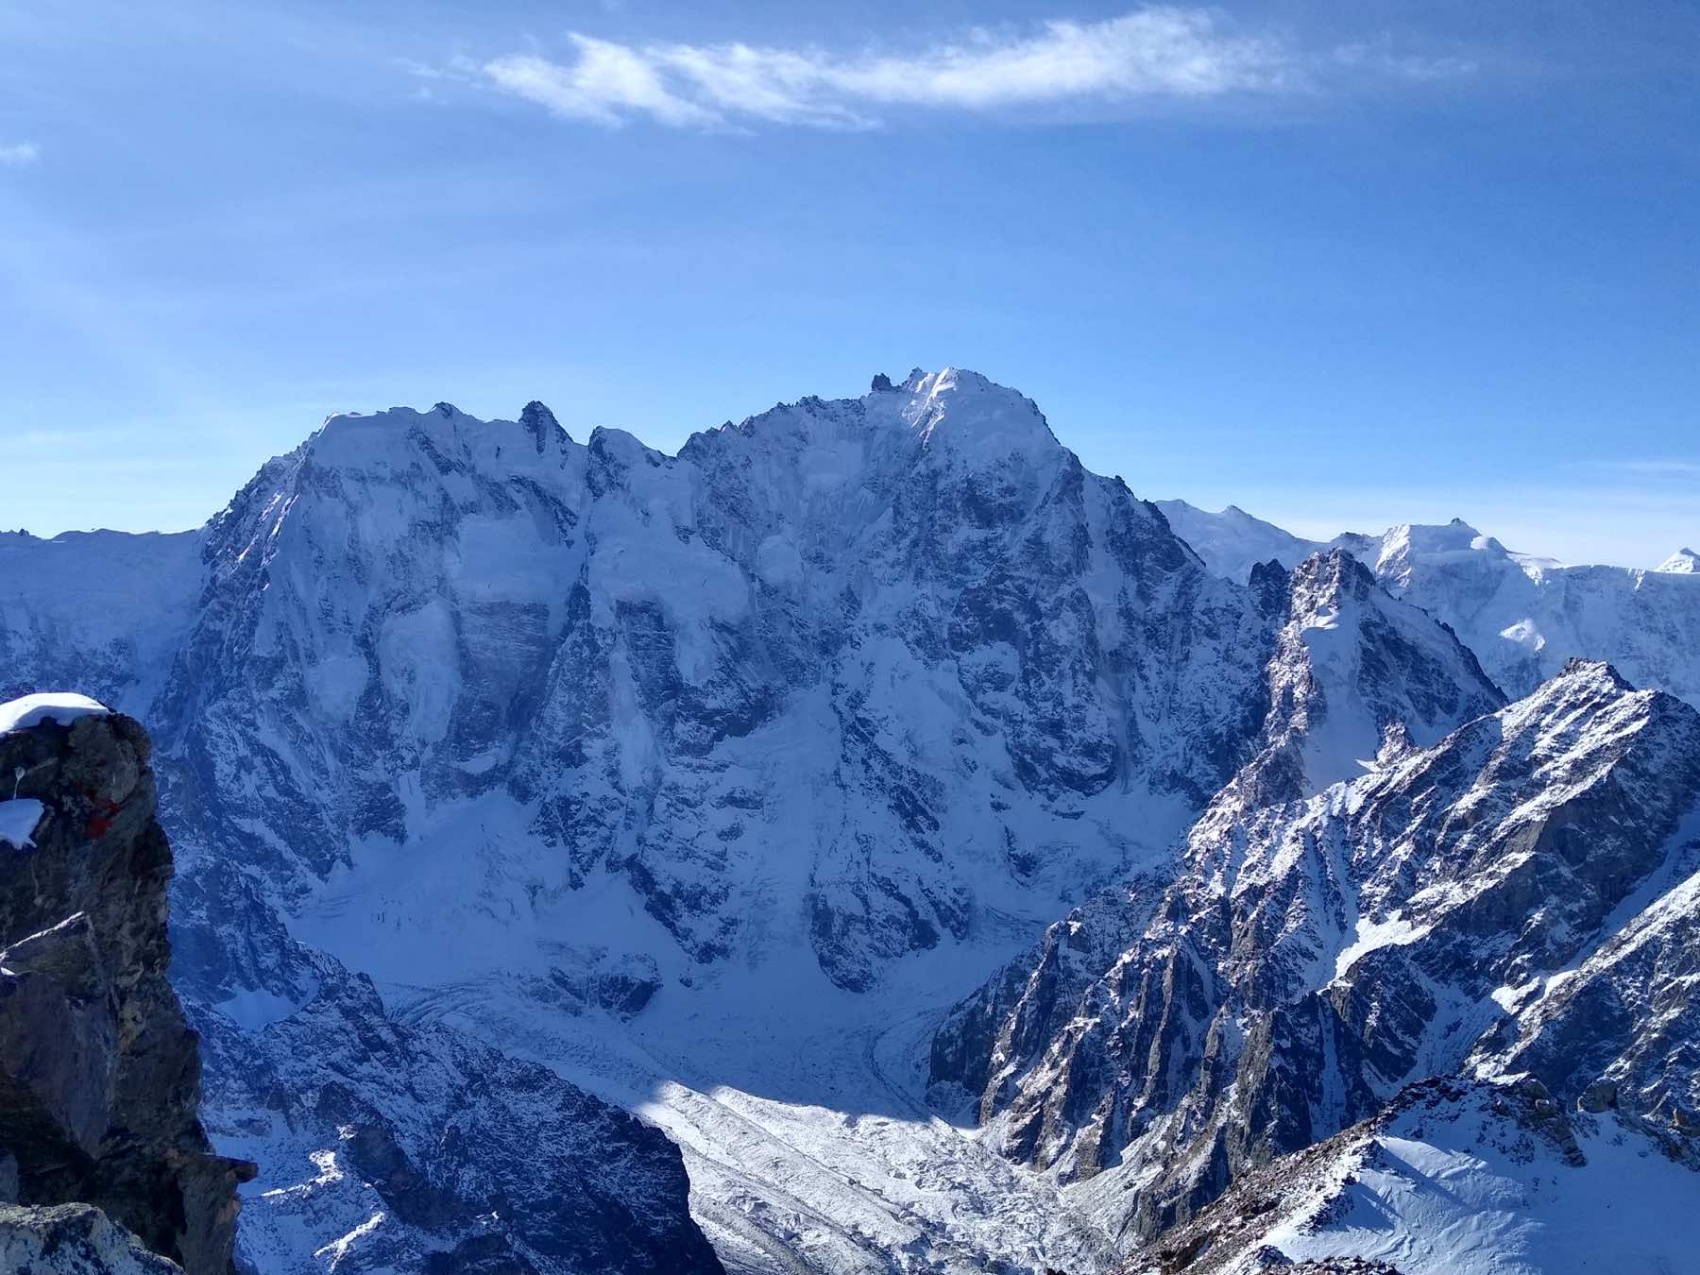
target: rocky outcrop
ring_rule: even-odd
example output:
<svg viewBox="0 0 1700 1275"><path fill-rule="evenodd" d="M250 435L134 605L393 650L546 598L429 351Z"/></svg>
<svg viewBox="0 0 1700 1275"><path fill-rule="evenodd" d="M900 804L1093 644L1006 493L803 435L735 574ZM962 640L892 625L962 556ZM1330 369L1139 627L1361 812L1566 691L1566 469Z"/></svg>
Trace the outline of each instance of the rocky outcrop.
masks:
<svg viewBox="0 0 1700 1275"><path fill-rule="evenodd" d="M1254 569L1251 586L1261 606L1279 622L1274 651L1264 672L1270 700L1258 753L1231 786L1259 804L1305 797L1343 779L1357 778L1388 746L1429 746L1463 723L1502 707L1506 699L1451 631L1424 612L1389 595L1362 564L1340 549L1309 556L1287 574L1273 560Z"/></svg>
<svg viewBox="0 0 1700 1275"><path fill-rule="evenodd" d="M0 774L8 778L7 827L0 851L0 1148L13 1160L16 1208L0 1219L0 1252L75 1254L47 1270L152 1270L165 1257L195 1275L224 1275L231 1268L239 1182L252 1175L252 1166L214 1155L198 1118L200 1064L196 1043L168 980L167 893L173 870L171 850L157 820L149 739L133 719L101 712L77 712L0 734ZM103 1219L102 1214L133 1235L144 1253Z"/></svg>
<svg viewBox="0 0 1700 1275"><path fill-rule="evenodd" d="M0 1270L38 1275L181 1275L181 1268L147 1249L134 1235L111 1221L103 1211L85 1203L35 1207L0 1206Z"/></svg>

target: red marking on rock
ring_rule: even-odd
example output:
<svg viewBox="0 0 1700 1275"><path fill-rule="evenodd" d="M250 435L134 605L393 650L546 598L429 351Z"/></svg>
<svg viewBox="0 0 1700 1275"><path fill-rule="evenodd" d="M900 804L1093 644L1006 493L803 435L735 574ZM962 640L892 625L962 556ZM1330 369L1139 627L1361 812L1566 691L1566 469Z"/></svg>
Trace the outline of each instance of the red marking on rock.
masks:
<svg viewBox="0 0 1700 1275"><path fill-rule="evenodd" d="M118 804L108 799L98 799L97 804L97 812L90 817L86 826L86 836L90 839L102 839L110 830L114 819L119 810Z"/></svg>

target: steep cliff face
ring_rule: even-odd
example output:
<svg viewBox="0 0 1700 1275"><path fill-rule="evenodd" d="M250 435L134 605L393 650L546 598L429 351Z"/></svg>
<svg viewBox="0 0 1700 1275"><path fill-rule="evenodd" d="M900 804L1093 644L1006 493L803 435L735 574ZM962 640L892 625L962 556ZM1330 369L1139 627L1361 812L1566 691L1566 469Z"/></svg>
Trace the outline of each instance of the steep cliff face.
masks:
<svg viewBox="0 0 1700 1275"><path fill-rule="evenodd" d="M1675 1044L1692 1015L1685 976L1695 961L1692 890L1700 847L1700 714L1667 694L1634 691L1605 665L1576 663L1530 698L1467 723L1433 746L1385 749L1372 772L1306 800L1233 806L1231 787L1191 833L1182 870L1168 887L1134 892L1098 940L1085 912L1052 937L1025 979L1011 971L963 1008L935 1050L935 1075L950 1079L966 1037L983 1040L1005 1006L989 1064L966 1074L1011 1153L1084 1176L1115 1167L1130 1189L1112 1201L1124 1226L1149 1237L1192 1215L1248 1170L1374 1113L1404 1085L1429 1074L1533 1072L1566 1105L1588 1094L1671 1128L1683 1128L1700 1084L1690 1052ZM1072 977L1057 980L1052 949L1073 949Z"/></svg>
<svg viewBox="0 0 1700 1275"><path fill-rule="evenodd" d="M1234 779L1235 788L1257 787L1263 799L1306 797L1336 782L1361 776L1388 745L1430 745L1466 721L1501 708L1506 700L1455 634L1424 612L1389 595L1362 564L1340 549L1309 556L1286 574L1272 561L1253 570L1252 589L1278 622L1274 651L1264 672L1270 700L1256 756Z"/></svg>
<svg viewBox="0 0 1700 1275"><path fill-rule="evenodd" d="M172 766L167 798L185 854L183 973L209 1038L258 1031L263 1050L326 983L287 948L232 941L231 917L273 910L295 938L372 977L396 1015L456 1027L563 1068L612 1094L679 1093L681 1052L695 1085L797 1093L786 1046L752 1056L747 1040L774 1032L773 1003L799 1004L798 1031L863 1033L865 1012L833 998L873 993L904 960L1008 948L1072 900L1165 848L1244 756L1266 704L1260 676L1273 628L1244 590L1212 578L1125 485L1087 473L1025 397L957 370L845 401L804 400L701 435L669 458L614 430L575 443L539 407L516 422L479 422L449 407L335 418L296 452L270 464L205 532L206 589L156 711ZM771 1200L808 1175L818 1151L773 1144L748 1152ZM635 1065L605 1026L623 1015L664 1035ZM721 1210L740 1226L784 1228L769 1210ZM942 1212L905 1243L946 1243L952 1226ZM741 1196L752 1189L710 1156L701 1167ZM401 1217L391 1209L354 1247L374 1248ZM807 1200L810 1227L839 1207L825 1196ZM236 1128L242 1108L219 1099L218 1128ZM953 972L933 1000L958 996L965 976ZM879 1201L909 1227L913 1211Z"/></svg>
<svg viewBox="0 0 1700 1275"><path fill-rule="evenodd" d="M197 1044L168 981L167 891L173 874L170 848L157 820L149 740L138 724L76 697L57 697L0 706L0 771L10 795L0 804L0 1137L16 1208L0 1217L0 1249L54 1271L149 1265L135 1248L180 1264L192 1275L227 1275L234 1243L238 1182L252 1175L252 1166L213 1155L199 1120L200 1066ZM59 1250L96 1266L55 1265ZM133 1234L139 1246L99 1219L96 1209Z"/></svg>
<svg viewBox="0 0 1700 1275"><path fill-rule="evenodd" d="M863 991L897 958L965 939L981 909L1023 910L1035 891L1060 902L1166 843L1241 761L1262 707L1258 675L1270 632L1243 592L1210 577L1149 506L1079 465L1028 399L965 371L943 371L855 400L808 399L699 436L669 458L614 430L576 444L537 409L524 422L479 422L449 407L334 418L298 451L269 465L206 531L207 589L156 713L179 783L169 795L185 841L249 864L291 912L312 907L333 875L386 895L385 911L410 906L374 868L387 844L413 844L428 859L474 808L490 848L462 857L467 889L438 896L417 926L481 925L485 906L532 911L604 879L631 893L692 963L710 965L779 951L760 915L802 918L810 953L837 986ZM354 936L337 954L364 966L372 953Z"/></svg>

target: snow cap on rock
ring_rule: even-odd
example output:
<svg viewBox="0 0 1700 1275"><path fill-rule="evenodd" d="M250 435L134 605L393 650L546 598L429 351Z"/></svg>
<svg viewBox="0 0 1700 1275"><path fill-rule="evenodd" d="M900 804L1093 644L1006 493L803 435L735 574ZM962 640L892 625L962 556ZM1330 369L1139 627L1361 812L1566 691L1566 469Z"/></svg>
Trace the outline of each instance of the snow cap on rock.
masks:
<svg viewBox="0 0 1700 1275"><path fill-rule="evenodd" d="M0 705L0 734L32 728L47 721L67 727L80 717L110 714L106 706L87 696L72 692L42 692L27 695Z"/></svg>

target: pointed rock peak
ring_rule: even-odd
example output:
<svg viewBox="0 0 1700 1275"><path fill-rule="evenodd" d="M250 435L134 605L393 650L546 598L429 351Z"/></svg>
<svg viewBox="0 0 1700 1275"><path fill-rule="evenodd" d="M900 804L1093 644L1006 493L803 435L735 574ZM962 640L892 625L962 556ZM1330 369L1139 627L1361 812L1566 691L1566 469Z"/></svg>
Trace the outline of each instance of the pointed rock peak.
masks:
<svg viewBox="0 0 1700 1275"><path fill-rule="evenodd" d="M1693 549L1685 547L1680 549L1656 569L1659 573L1682 574L1700 574L1700 557Z"/></svg>
<svg viewBox="0 0 1700 1275"><path fill-rule="evenodd" d="M597 461L629 468L642 463L652 467L659 467L665 459L662 454L648 447L632 434L621 429L598 426L592 430L587 447Z"/></svg>
<svg viewBox="0 0 1700 1275"><path fill-rule="evenodd" d="M1343 549L1338 547L1315 553L1302 561L1292 572L1290 587L1293 609L1297 612L1309 612L1328 606L1337 606L1342 600L1368 597L1377 587L1374 575L1365 565Z"/></svg>
<svg viewBox="0 0 1700 1275"><path fill-rule="evenodd" d="M1632 692L1636 689L1607 661L1571 657L1566 663L1560 674L1549 684L1588 685L1607 687L1618 692Z"/></svg>
<svg viewBox="0 0 1700 1275"><path fill-rule="evenodd" d="M1287 599L1290 574L1279 560L1272 558L1267 561L1254 564L1251 569L1248 584L1260 613L1266 617L1276 616L1284 609Z"/></svg>
<svg viewBox="0 0 1700 1275"><path fill-rule="evenodd" d="M871 381L870 392L875 393L892 392L895 387L889 376L883 372L875 374Z"/></svg>
<svg viewBox="0 0 1700 1275"><path fill-rule="evenodd" d="M1412 739L1408 726L1402 721L1394 720L1384 725L1381 745L1376 758L1377 764L1384 767L1397 761L1404 756L1416 750L1417 745Z"/></svg>
<svg viewBox="0 0 1700 1275"><path fill-rule="evenodd" d="M551 410L542 401L532 400L526 404L522 410L520 422L532 428L540 427L544 425L557 426L558 422Z"/></svg>
<svg viewBox="0 0 1700 1275"><path fill-rule="evenodd" d="M449 419L460 414L458 409L452 404L444 401L440 401L433 406L433 411L444 418Z"/></svg>
<svg viewBox="0 0 1700 1275"><path fill-rule="evenodd" d="M540 401L534 400L526 404L520 416L520 423L533 441L538 453L542 454L551 440L559 440L564 434L556 418L549 408Z"/></svg>

